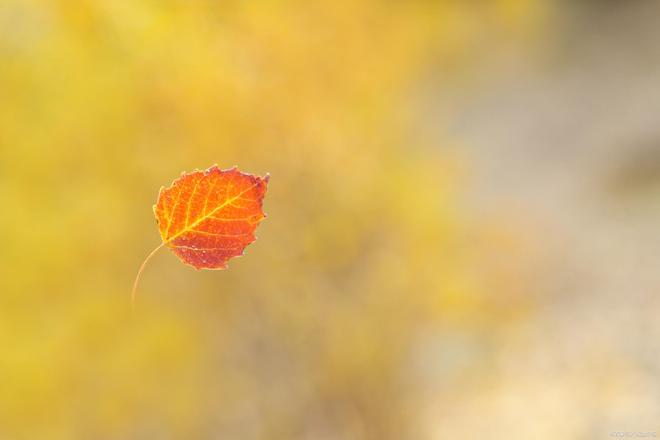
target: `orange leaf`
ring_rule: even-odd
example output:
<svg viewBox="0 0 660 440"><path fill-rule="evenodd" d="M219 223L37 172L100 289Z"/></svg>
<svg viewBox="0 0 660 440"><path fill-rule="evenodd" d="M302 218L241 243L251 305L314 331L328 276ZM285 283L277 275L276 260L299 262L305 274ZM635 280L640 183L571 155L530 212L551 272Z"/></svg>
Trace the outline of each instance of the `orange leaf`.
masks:
<svg viewBox="0 0 660 440"><path fill-rule="evenodd" d="M162 187L157 201L153 208L159 227L162 243L147 258L140 269L134 286L133 295L141 272L149 259L162 245L170 248L183 262L191 265L197 269L225 269L229 259L243 254L244 248L256 239L254 232L259 223L265 216L262 210L262 205L268 182L268 175L263 178L240 172L236 167L226 170L220 170L216 165L207 170L184 173L168 188Z"/></svg>

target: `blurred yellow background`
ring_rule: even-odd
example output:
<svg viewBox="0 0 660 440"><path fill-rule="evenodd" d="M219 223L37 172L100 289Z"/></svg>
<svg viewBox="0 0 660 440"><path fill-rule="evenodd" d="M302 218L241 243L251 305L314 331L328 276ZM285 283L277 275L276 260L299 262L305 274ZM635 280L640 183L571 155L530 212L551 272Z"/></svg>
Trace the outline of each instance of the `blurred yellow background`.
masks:
<svg viewBox="0 0 660 440"><path fill-rule="evenodd" d="M649 215L636 200L653 198L654 173L609 167L624 161L616 146L604 153L608 204L594 204L591 217L583 217L584 200L596 200L591 192L571 204L561 204L576 187L594 189L584 164L600 164L598 150L571 150L577 141L600 146L606 137L624 136L585 117L613 102L626 109L629 95L597 100L633 74L625 70L602 76L628 60L602 55L618 38L601 36L620 15L611 2L522 0L462 1L269 1L1 0L0 11L0 439L235 439L384 440L466 438L605 438L614 431L658 431L658 347L629 342L660 335L651 314L659 302L646 294L658 279L651 264L619 275L617 287L642 278L631 303L603 275L631 262L644 240L633 242L588 218L620 218L616 231L642 230L636 221ZM160 241L151 208L159 190L183 172L216 164L271 177L259 239L225 271L195 271L164 250L152 260L142 276L135 313L131 313L130 288L141 261ZM599 115L610 126L653 127L652 108L633 105L626 119ZM646 3L632 0L623 29L646 29L655 36ZM639 88L639 105L659 83L650 76ZM601 261L606 253L621 255L623 260ZM615 336L621 326L628 328L624 342ZM602 318L614 306L624 314ZM598 76L600 88L584 90Z"/></svg>

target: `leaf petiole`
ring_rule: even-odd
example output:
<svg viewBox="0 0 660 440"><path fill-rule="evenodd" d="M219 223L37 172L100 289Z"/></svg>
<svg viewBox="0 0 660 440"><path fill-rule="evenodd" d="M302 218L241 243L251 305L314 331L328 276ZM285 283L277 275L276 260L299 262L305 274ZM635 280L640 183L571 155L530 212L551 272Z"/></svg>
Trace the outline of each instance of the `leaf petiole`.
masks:
<svg viewBox="0 0 660 440"><path fill-rule="evenodd" d="M137 287L139 282L140 277L145 267L148 262L156 253L159 249L163 247L165 243L163 242L150 253L145 259L139 269L136 276L133 286L131 294L131 303L134 307Z"/></svg>

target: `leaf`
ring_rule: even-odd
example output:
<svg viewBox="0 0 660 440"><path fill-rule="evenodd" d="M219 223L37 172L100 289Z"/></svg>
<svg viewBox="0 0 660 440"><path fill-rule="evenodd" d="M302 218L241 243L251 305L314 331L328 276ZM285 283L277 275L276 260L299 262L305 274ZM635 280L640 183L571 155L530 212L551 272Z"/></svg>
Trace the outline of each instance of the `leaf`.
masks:
<svg viewBox="0 0 660 440"><path fill-rule="evenodd" d="M268 176L262 178L240 172L235 168L224 171L215 166L205 171L196 171L185 173L168 188L162 188L154 209L163 243L173 251L181 260L197 269L224 269L229 259L243 254L244 248L255 240L254 232L258 224L265 216L262 210L262 202L267 188Z"/></svg>
<svg viewBox="0 0 660 440"><path fill-rule="evenodd" d="M215 165L207 170L184 173L168 187L161 188L157 202L153 208L159 227L162 243L147 258L138 272L133 291L133 297L141 273L148 260L163 246L170 248L182 261L198 269L226 269L228 259L242 255L246 246L255 241L254 231L265 215L262 209L263 200L267 187L269 176L260 177L240 172L236 167L226 170L221 170Z"/></svg>

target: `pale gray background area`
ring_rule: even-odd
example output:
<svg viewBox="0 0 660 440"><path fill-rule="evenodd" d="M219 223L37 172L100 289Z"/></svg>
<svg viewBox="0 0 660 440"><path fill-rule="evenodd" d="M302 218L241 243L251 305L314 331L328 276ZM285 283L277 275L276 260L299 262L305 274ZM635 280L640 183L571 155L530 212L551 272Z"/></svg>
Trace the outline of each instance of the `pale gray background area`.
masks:
<svg viewBox="0 0 660 440"><path fill-rule="evenodd" d="M581 439L609 438L615 431L660 432L660 1L566 1L533 48L495 54L484 62L489 65L476 79L477 87L457 87L426 96L421 129L428 135L446 136L457 141L456 150L469 157L470 168L465 203L476 219L504 216L514 217L535 236L528 254L539 269L530 290L538 306L534 316L520 330L519 343L497 348L495 355L467 353L467 363L490 362L482 368L492 376L492 388L456 397L450 406L433 409L433 396L428 416L435 438ZM438 394L443 391L442 384L435 384Z"/></svg>

